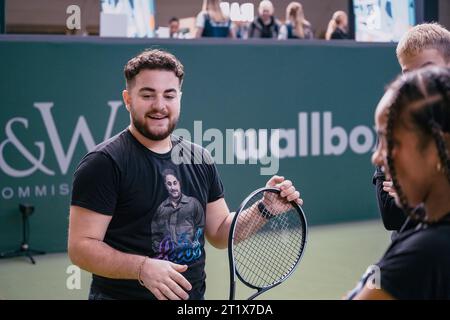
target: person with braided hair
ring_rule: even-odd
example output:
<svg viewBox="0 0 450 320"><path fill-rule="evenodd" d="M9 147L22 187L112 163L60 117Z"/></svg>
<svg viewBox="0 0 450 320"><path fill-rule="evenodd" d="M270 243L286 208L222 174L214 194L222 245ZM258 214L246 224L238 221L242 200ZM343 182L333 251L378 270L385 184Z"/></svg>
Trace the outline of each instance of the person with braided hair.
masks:
<svg viewBox="0 0 450 320"><path fill-rule="evenodd" d="M450 133L450 68L431 66L402 75L390 85L377 107L375 114L375 121L380 143L372 157L373 164L382 168L396 190L394 199L407 215L409 219L416 221L416 226L403 231L394 239L381 259L362 279L358 286L346 297L350 299L450 299Z"/></svg>
<svg viewBox="0 0 450 320"><path fill-rule="evenodd" d="M396 49L397 58L403 73L406 73L429 65L444 66L450 67L450 32L442 26L436 23L424 23L416 26L408 31L399 42ZM377 166L372 181L375 187L377 202L380 214L385 228L392 231L392 240L396 237L400 229L406 230L415 226L414 221L409 220L406 224L406 216L402 209L395 204L395 189L391 181L385 177L385 173Z"/></svg>

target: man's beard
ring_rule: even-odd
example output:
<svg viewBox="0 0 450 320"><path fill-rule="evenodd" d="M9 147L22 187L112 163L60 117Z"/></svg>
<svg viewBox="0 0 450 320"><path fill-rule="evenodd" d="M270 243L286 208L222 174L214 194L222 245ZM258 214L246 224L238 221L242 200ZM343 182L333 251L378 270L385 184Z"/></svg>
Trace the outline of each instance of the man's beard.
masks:
<svg viewBox="0 0 450 320"><path fill-rule="evenodd" d="M170 194L169 192L171 200L177 202L181 199L181 192L179 191L175 193L178 195L174 196L174 192L170 192Z"/></svg>
<svg viewBox="0 0 450 320"><path fill-rule="evenodd" d="M155 133L151 132L147 126L145 124L145 120L141 123L134 115L132 111L131 116L134 127L138 130L140 134L149 139L154 141L158 141L163 140L169 136L175 129L178 121L178 117L172 121L169 120L169 124L167 130L163 131L164 132Z"/></svg>

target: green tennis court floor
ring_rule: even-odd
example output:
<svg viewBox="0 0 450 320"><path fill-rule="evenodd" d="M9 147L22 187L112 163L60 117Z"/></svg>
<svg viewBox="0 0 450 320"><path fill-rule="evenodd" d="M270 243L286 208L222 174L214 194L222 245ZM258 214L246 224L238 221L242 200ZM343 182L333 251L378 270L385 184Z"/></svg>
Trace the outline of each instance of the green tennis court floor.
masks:
<svg viewBox="0 0 450 320"><path fill-rule="evenodd" d="M352 289L368 266L376 262L383 253L389 242L390 236L379 220L314 227L309 228L308 244L303 258L294 274L284 283L262 295L259 299L340 299L348 290ZM87 299L91 277L89 273L82 271L79 283L75 279L70 267L71 263L66 253L41 255L36 257L37 264L33 265L24 257L0 260L0 299ZM207 253L206 267L207 277L207 284L206 299L228 299L229 281L228 256L226 250L217 250L208 245L206 249ZM238 285L236 295L238 299L245 299L253 291L242 285ZM76 284L80 284L79 290Z"/></svg>

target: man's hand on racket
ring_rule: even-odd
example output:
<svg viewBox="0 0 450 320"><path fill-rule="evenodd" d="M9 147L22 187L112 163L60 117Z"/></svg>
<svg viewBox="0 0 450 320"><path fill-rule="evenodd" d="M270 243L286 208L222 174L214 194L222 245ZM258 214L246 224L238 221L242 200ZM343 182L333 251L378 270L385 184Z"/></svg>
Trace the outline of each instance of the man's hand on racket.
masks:
<svg viewBox="0 0 450 320"><path fill-rule="evenodd" d="M279 189L281 198L282 198L288 202L293 201L300 205L303 205L303 199L300 198L300 194L290 180L286 180L283 176L279 176L275 175L276 176L271 177L267 183L266 182L266 187L271 187ZM273 206L275 203L281 202L274 199L273 198L277 195L273 194L268 194L267 197L271 197L266 199L266 194L263 200L265 204Z"/></svg>
<svg viewBox="0 0 450 320"><path fill-rule="evenodd" d="M147 259L144 264L142 270L141 279L144 283L146 288L152 292L158 300L186 300L190 297L187 292L192 289L192 286L181 273L187 270L187 266L173 263L169 261L156 259Z"/></svg>

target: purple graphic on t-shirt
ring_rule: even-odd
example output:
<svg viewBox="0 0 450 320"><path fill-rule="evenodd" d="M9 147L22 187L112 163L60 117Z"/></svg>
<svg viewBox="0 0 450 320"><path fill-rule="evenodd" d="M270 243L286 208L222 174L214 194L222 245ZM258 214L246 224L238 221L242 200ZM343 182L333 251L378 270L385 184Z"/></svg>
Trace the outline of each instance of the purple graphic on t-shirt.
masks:
<svg viewBox="0 0 450 320"><path fill-rule="evenodd" d="M190 242L188 233L181 234L177 241L173 241L169 235L164 238L161 242L159 248L159 253L156 258L164 260L168 260L177 263L188 263L198 259L201 255L201 245L199 240L203 233L203 228L199 228L196 232L194 239Z"/></svg>

